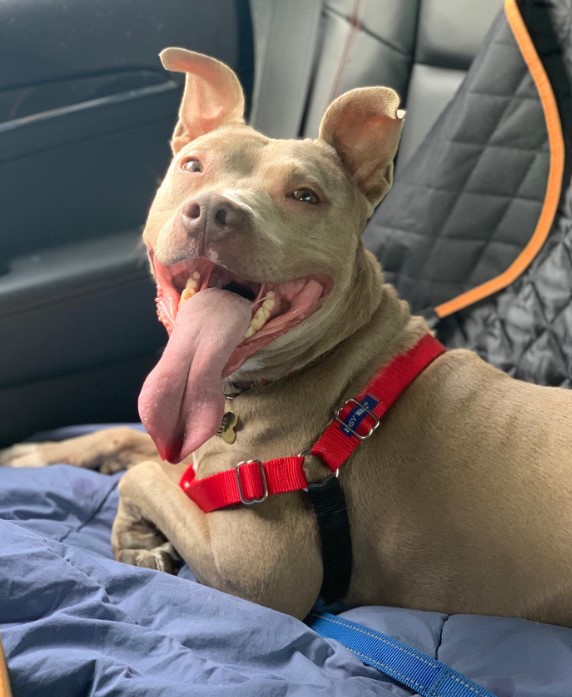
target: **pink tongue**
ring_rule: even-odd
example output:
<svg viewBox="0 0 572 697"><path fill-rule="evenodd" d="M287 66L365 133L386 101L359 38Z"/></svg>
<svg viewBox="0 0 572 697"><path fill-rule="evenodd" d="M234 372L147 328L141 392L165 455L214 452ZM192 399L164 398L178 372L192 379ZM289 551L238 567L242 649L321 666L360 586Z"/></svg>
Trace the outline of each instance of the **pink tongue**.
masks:
<svg viewBox="0 0 572 697"><path fill-rule="evenodd" d="M223 370L234 350L242 340L251 320L252 303L233 292L212 288L198 293L183 303L177 314L172 333L160 361L146 379L139 398L139 411L142 422L153 439L162 458L173 463L178 463L216 433L224 413L224 397L222 389Z"/></svg>

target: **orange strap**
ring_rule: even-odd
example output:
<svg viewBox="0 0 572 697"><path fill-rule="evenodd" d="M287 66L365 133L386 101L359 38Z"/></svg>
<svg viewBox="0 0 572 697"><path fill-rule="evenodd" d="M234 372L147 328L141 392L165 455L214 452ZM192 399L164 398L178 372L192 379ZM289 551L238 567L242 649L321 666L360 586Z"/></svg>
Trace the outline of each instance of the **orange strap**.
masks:
<svg viewBox="0 0 572 697"><path fill-rule="evenodd" d="M438 317L443 318L467 307L495 293L511 284L522 274L535 258L544 244L550 232L560 197L564 165L564 143L559 113L550 82L520 13L516 0L505 0L504 8L505 14L518 46L531 74L540 98L548 135L550 155L550 161L546 192L542 209L535 229L528 243L510 266L503 272L492 279L441 304L434 309Z"/></svg>

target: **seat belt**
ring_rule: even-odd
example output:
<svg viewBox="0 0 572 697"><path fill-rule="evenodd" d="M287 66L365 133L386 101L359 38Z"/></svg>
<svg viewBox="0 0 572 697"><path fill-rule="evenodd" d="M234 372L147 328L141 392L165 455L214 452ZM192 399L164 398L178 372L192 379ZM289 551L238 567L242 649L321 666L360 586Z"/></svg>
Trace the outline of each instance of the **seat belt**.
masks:
<svg viewBox="0 0 572 697"><path fill-rule="evenodd" d="M310 83L322 15L322 0L250 0L255 40L255 61L256 71L253 100L249 122L254 128L273 138L295 138L299 136Z"/></svg>
<svg viewBox="0 0 572 697"><path fill-rule="evenodd" d="M309 627L325 638L334 639L343 645L362 660L364 664L375 668L398 683L412 690L421 697L496 697L493 693L475 683L465 676L437 660L391 637L335 615L315 612L310 614L308 621Z"/></svg>

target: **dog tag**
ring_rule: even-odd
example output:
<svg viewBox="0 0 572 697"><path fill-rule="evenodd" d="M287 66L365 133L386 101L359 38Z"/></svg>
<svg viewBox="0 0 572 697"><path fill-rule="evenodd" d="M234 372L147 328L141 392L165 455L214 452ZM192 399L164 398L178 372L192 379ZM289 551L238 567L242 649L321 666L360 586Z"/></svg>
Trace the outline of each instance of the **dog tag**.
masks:
<svg viewBox="0 0 572 697"><path fill-rule="evenodd" d="M226 443L231 444L235 442L236 438L236 432L235 428L238 423L238 418L234 412L230 411L224 414L221 424L217 432L217 435L221 436Z"/></svg>

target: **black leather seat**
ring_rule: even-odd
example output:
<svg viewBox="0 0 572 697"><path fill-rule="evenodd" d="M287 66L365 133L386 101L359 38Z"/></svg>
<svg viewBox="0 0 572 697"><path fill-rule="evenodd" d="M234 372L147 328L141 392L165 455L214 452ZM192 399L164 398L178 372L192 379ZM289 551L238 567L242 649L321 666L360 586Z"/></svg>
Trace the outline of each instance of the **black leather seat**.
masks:
<svg viewBox="0 0 572 697"><path fill-rule="evenodd" d="M314 64L310 81L300 135L315 138L323 111L335 97L352 88L371 85L388 85L397 90L408 112L398 159L398 168L411 157L459 86L495 16L502 9L502 0L482 0L476 3L470 0L396 0L325 0L322 9L322 22L316 44L304 48L315 52ZM267 44L272 2L265 0L250 0L253 14L257 55L257 70L272 46ZM260 99L280 99L283 85L276 84L273 92L256 95ZM296 42L296 37L290 36L284 39L292 42L292 51L303 50Z"/></svg>

